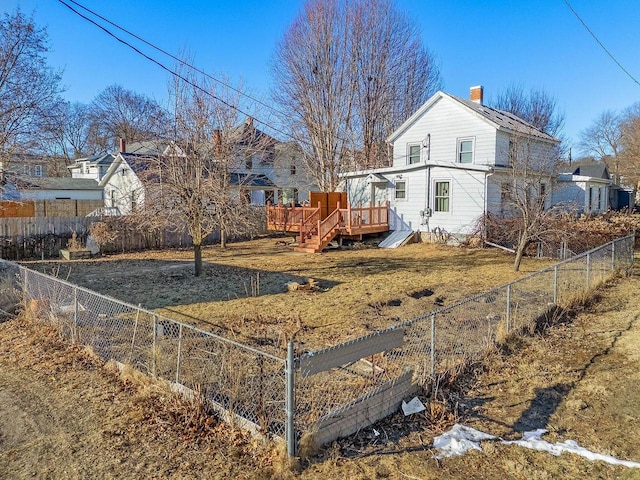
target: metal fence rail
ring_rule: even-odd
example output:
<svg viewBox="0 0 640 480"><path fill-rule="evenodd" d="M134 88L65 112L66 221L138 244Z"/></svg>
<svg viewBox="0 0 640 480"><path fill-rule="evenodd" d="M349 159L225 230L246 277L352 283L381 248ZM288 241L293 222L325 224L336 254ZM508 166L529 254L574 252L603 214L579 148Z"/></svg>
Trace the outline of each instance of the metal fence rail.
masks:
<svg viewBox="0 0 640 480"><path fill-rule="evenodd" d="M488 348L510 335L533 330L538 320L585 295L591 289L620 271L628 272L633 264L634 234L616 240L518 280L471 297L453 305L430 312L384 330L319 351L295 355L295 345L289 341L287 359L282 358L72 284L6 261L0 262L0 274L6 276L18 273L28 307L38 318L55 323L68 340L89 346L105 360L114 360L170 382L178 390L200 391L222 417L263 434L286 438L289 455L293 455L305 436L318 444L352 433L394 411L404 397L414 393L417 386L426 386L439 374L450 372L482 356Z"/></svg>

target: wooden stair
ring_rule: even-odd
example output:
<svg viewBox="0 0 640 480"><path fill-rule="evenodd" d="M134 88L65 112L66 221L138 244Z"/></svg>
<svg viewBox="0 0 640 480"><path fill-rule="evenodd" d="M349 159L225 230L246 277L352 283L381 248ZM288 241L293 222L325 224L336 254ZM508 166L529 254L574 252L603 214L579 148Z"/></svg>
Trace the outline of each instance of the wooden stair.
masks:
<svg viewBox="0 0 640 480"><path fill-rule="evenodd" d="M304 253L319 253L339 234L342 221L342 215L339 202L337 208L323 220L319 220L311 226L308 230L301 226L301 228L298 245L294 247L294 251Z"/></svg>

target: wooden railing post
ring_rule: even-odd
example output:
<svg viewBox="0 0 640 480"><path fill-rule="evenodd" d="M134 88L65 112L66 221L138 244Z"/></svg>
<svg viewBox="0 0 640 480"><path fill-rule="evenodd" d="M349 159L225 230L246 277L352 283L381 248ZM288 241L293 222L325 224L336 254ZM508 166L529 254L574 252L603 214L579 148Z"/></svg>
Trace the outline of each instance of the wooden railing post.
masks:
<svg viewBox="0 0 640 480"><path fill-rule="evenodd" d="M351 216L352 218L351 211L351 203L349 202L347 202L347 228L350 233L351 229Z"/></svg>
<svg viewBox="0 0 640 480"><path fill-rule="evenodd" d="M304 221L300 221L300 226L299 231L300 237L299 244L301 245L305 243L305 237L306 235L304 233Z"/></svg>

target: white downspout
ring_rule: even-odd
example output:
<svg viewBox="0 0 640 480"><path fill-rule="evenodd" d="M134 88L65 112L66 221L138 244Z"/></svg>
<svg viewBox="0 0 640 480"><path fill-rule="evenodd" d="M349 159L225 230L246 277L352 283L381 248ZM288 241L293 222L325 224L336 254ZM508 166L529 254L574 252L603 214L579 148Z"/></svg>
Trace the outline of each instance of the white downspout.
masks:
<svg viewBox="0 0 640 480"><path fill-rule="evenodd" d="M494 171L490 171L485 173L484 194L484 214L485 218L488 213L488 189L489 177L494 176ZM482 240L486 242L487 238L486 237L486 229L484 225L483 224L482 236Z"/></svg>

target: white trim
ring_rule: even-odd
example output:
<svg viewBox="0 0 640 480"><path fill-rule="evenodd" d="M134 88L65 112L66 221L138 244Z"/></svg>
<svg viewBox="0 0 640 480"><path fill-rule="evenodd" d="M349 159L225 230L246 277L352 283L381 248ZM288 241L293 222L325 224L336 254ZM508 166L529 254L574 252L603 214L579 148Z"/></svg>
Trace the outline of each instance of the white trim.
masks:
<svg viewBox="0 0 640 480"><path fill-rule="evenodd" d="M408 199L408 179L406 178L398 178L393 180L394 188L393 199L397 202L406 202ZM398 198L397 195L397 184L400 183L404 183L405 187L404 188L404 197L402 198Z"/></svg>
<svg viewBox="0 0 640 480"><path fill-rule="evenodd" d="M456 142L456 163L463 165L469 165L475 163L475 143L476 136L468 136L466 137L457 137ZM463 162L459 159L462 152L461 150L461 146L463 142L471 142L471 162Z"/></svg>
<svg viewBox="0 0 640 480"><path fill-rule="evenodd" d="M453 179L450 177L435 177L431 179L431 191L432 193L429 202L431 206L431 210L434 216L447 215L453 215ZM449 200L448 211L440 211L436 210L436 187L437 183L445 183L445 182L449 184L448 198Z"/></svg>

